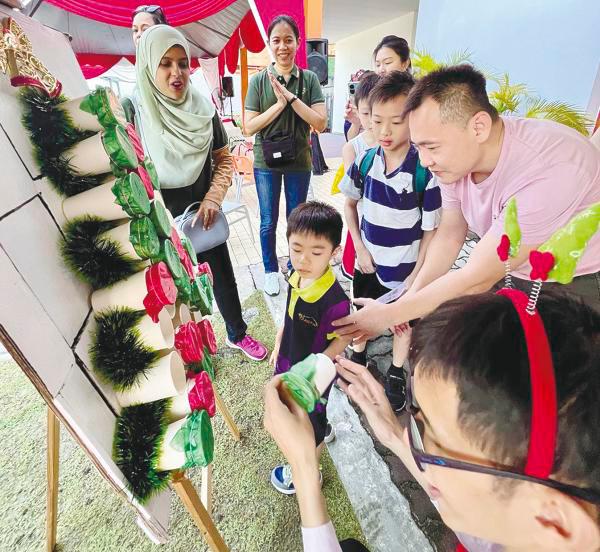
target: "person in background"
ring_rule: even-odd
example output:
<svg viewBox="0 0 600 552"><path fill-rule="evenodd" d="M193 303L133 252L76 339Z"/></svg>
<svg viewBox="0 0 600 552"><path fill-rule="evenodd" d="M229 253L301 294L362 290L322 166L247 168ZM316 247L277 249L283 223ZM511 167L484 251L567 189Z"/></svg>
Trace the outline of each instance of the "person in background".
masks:
<svg viewBox="0 0 600 552"><path fill-rule="evenodd" d="M369 101L369 94L380 78L377 74L371 71L366 71L361 76L357 86L355 94L352 99L357 109L363 131L354 138L350 139L343 147L342 152L343 166L347 168L351 167L354 163L356 159L361 157L367 150L377 145L377 140L372 131L370 121L371 109ZM353 279L356 254L353 240L351 234L347 230L344 245L341 267L342 272L346 278ZM347 180L349 177L346 173L341 181Z"/></svg>
<svg viewBox="0 0 600 552"><path fill-rule="evenodd" d="M441 197L439 188L431 173L419 165L417 149L411 144L407 118L402 113L414 80L409 73L394 71L381 77L368 96L371 113L372 132L378 143L378 149L363 153L348 170L348 178L340 183L340 190L346 195L345 210L346 223L356 248L357 264L353 281L353 298L377 299L400 287L409 289L421 269L427 250L440 220ZM401 411L405 405L405 376L403 367L408 351L411 330L405 327L403 332L394 332L392 362L387 373L387 392L395 411ZM354 343L351 359L359 364L366 365L366 342ZM363 213L359 216L357 206L361 200Z"/></svg>
<svg viewBox="0 0 600 552"><path fill-rule="evenodd" d="M161 185L161 193L167 207L175 218L191 204L199 200L200 206L194 220L208 229L212 226L232 180L233 164L226 132L212 103L190 85L190 54L188 42L179 30L165 25L155 25L147 29L139 39L136 51L136 69L137 93L130 101L134 115L135 126L141 137L145 150L155 165ZM228 346L240 350L251 360L262 361L268 354L266 347L246 333L247 326L244 322L234 273L226 242L207 251L199 252L198 257L201 262L208 262L213 272L215 298L226 325Z"/></svg>
<svg viewBox="0 0 600 552"><path fill-rule="evenodd" d="M403 38L393 35L389 35L384 37L381 41L375 48L373 54L375 70L379 75L384 75L392 71L410 71L411 67L410 52L410 48L407 41ZM349 100L346 106L344 131L347 141L357 136L361 130L360 120L357 113L356 106Z"/></svg>
<svg viewBox="0 0 600 552"><path fill-rule="evenodd" d="M134 44L136 47L142 34L149 27L160 24L169 25L162 9L159 5L140 5L133 12L131 25Z"/></svg>
<svg viewBox="0 0 600 552"><path fill-rule="evenodd" d="M312 162L309 135L311 126L320 132L325 128L327 121L324 99L317 76L309 70L300 70L294 61L300 41L299 29L295 20L285 14L273 18L268 28L269 47L275 60L270 66L251 77L245 104L244 132L247 136L256 134L254 168L260 212L260 237L265 277L264 291L269 295L276 295L280 292L279 271L276 247L276 235L282 182L285 190L286 204L286 219L296 206L306 201L311 175ZM277 136L290 138L293 142L293 151L284 159L272 159L269 167L262 143ZM301 79L303 83L302 90L298 89Z"/></svg>
<svg viewBox="0 0 600 552"><path fill-rule="evenodd" d="M456 551L481 552L596 552L600 547L600 410L597 399L600 392L600 313L580 301L562 294L542 292L534 312L547 336L548 363L527 352L539 336L539 328L528 335L520 320L518 309L509 297L488 292L447 301L421 320L413 331L409 361L414 375L408 380L410 392L409 413L406 428L395 415L381 386L366 368L339 357L338 362L339 385L363 412L376 438L400 459L436 505L444 522L455 532L462 543ZM304 552L340 552L341 548L328 515L317 473L318 462L312 428L305 411L294 403L279 376L266 385L264 424L291 465L300 510ZM532 399L550 375L554 379L558 398L553 409L545 395L533 412ZM554 432L554 446L532 446L549 432ZM532 430L534 414L541 423ZM397 550L403 550L407 544L398 541ZM556 427L547 421L556 418Z"/></svg>
<svg viewBox="0 0 600 552"><path fill-rule="evenodd" d="M440 225L427 251L423 266L409 291L393 303L385 305L366 299L360 302L366 307L335 323L339 332L357 339L379 335L389 328L421 317L448 299L491 289L504 277L506 266L497 256L497 247L503 234L508 201L515 197L522 237L519 252L509 261L514 287L528 289L531 285L530 252L536 249L572 218L600 201L600 156L590 140L573 129L554 121L500 116L488 98L485 76L469 64L441 68L418 80L407 99L404 114L409 121L411 139L418 150L421 163L433 173L440 185L443 206ZM564 287L577 295L600 311L600 233L591 237L588 248L579 259L572 282ZM464 267L450 272L469 230L481 237ZM560 284L548 282L543 286L550 287Z"/></svg>

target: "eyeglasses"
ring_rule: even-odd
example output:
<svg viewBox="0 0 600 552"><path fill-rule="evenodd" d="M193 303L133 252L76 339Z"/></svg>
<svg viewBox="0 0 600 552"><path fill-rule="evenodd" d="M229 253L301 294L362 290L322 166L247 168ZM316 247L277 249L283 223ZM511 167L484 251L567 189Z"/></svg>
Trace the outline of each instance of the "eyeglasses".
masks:
<svg viewBox="0 0 600 552"><path fill-rule="evenodd" d="M425 465L431 465L478 473L541 484L576 498L595 504L600 504L600 493L594 490L581 488L549 479L545 479L529 476L508 467L496 468L429 454L425 452L422 434L419 427L419 423L415 417L420 412L420 408L415 402L413 388L413 371L411 367L407 389L407 410L409 414L409 428L408 435L411 452L417 466L421 472L425 472Z"/></svg>

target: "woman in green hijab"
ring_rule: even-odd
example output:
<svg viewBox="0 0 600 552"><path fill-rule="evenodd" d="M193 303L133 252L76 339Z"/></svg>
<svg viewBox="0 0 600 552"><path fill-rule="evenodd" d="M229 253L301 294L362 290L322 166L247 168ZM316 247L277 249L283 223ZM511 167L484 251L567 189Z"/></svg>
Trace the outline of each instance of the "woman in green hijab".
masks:
<svg viewBox="0 0 600 552"><path fill-rule="evenodd" d="M212 103L190 85L190 57L189 46L183 34L175 28L164 25L157 25L146 29L138 42L136 52L137 91L132 100L135 111L135 123L146 150L155 165L161 185L161 192L167 207L177 217L193 202L201 202L195 221L200 219L206 229L211 226L231 183L233 166L226 132ZM198 255L200 261L209 263L214 274L215 299L226 324L229 346L240 349L251 359L262 360L267 356L267 349L259 342L246 334L247 327L243 319L234 273L226 243Z"/></svg>

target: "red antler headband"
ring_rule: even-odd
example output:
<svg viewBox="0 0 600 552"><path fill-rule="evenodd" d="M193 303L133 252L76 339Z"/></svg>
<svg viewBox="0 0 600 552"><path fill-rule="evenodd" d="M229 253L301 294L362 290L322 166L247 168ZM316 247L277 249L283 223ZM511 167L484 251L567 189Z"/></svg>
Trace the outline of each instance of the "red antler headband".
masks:
<svg viewBox="0 0 600 552"><path fill-rule="evenodd" d="M543 322L537 310L531 313L527 309L529 298L524 292L515 289L503 288L496 293L511 300L518 314L524 332L527 349L530 370L531 392L531 416L529 446L525 471L526 475L544 479L549 477L552 473L558 428L557 395L554 368L549 343Z"/></svg>
<svg viewBox="0 0 600 552"><path fill-rule="evenodd" d="M517 257L521 241L521 231L518 223L516 201L514 197L509 200L505 208L504 234L497 250L499 258L505 265L505 287L496 293L510 299L518 313L525 337L529 360L532 402L529 447L525 475L547 478L552 474L558 427L557 396L555 376L550 347L544 325L536 307L542 284L549 277L560 283L567 284L574 278L576 264L583 255L585 247L600 225L600 203L593 205L576 216L564 227L558 230L536 250L530 251L529 260L532 268L530 277L533 282L530 296L512 288L510 259Z"/></svg>

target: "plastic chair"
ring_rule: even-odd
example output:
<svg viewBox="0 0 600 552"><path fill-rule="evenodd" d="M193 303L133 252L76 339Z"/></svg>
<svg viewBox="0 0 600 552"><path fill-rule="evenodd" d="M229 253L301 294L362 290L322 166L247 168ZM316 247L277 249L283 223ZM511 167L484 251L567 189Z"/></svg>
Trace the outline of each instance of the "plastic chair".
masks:
<svg viewBox="0 0 600 552"><path fill-rule="evenodd" d="M254 244L255 238L252 227L250 217L250 213L247 206L243 201L241 192L245 176L251 178L251 182L254 182L253 173L253 166L251 161L247 158L239 156L233 156L234 171L233 180L235 187L235 200L224 200L222 204L222 209L227 218L230 226L245 219L247 223L251 239ZM238 216L232 219L230 215L238 212Z"/></svg>

